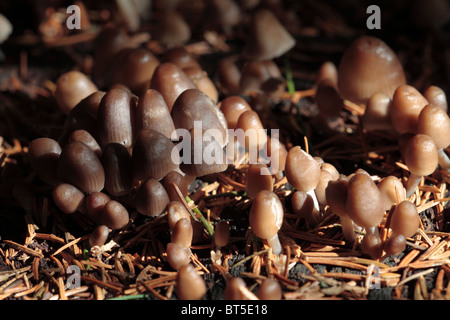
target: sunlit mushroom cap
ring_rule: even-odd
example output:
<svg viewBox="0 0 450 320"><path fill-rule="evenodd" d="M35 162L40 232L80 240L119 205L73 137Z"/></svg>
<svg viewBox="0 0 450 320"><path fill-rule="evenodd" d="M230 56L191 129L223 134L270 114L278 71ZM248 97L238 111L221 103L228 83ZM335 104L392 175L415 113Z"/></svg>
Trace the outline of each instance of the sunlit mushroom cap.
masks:
<svg viewBox="0 0 450 320"><path fill-rule="evenodd" d="M445 148L450 145L450 119L447 113L443 108L429 104L424 107L420 113L418 118L417 133L425 134L432 138L436 145L436 149L441 149Z"/></svg>
<svg viewBox="0 0 450 320"><path fill-rule="evenodd" d="M288 150L286 161L285 170L285 174L288 181L295 189L302 191L307 192L314 189L317 185L319 181L320 175L320 164L309 154L302 150L300 146L296 146Z"/></svg>
<svg viewBox="0 0 450 320"><path fill-rule="evenodd" d="M261 190L254 200L250 209L249 222L253 232L256 236L266 240L276 235L281 227L283 222L284 210L281 202L277 195L274 192L266 190Z"/></svg>
<svg viewBox="0 0 450 320"><path fill-rule="evenodd" d="M376 37L368 36L361 36L351 43L344 53L338 67L338 81L339 91L342 98L357 103L365 104L370 97L377 93L384 93L391 98L397 87L406 83L403 67L397 56L388 45Z"/></svg>
<svg viewBox="0 0 450 320"><path fill-rule="evenodd" d="M404 155L405 163L412 174L419 176L425 176L429 175L434 172L438 164L438 160L437 149L435 144L433 140L428 136L424 134L416 134L409 140L405 148Z"/></svg>

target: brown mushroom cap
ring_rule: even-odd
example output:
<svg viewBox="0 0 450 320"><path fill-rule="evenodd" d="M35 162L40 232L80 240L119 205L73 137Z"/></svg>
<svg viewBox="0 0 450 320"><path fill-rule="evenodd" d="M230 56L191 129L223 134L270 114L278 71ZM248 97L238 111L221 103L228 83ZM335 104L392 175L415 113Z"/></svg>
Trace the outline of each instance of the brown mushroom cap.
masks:
<svg viewBox="0 0 450 320"><path fill-rule="evenodd" d="M266 278L261 284L259 288L258 289L257 295L260 300L281 300L282 298L282 290L280 284L277 280L270 278Z"/></svg>
<svg viewBox="0 0 450 320"><path fill-rule="evenodd" d="M129 214L127 209L119 202L115 200L111 200L105 204L100 215L99 220L99 224L105 225L110 228L114 230L121 229L127 225L129 221Z"/></svg>
<svg viewBox="0 0 450 320"><path fill-rule="evenodd" d="M151 84L150 88L154 89L160 93L163 97L170 111L172 110L173 105L175 101L181 93L188 89L192 89L197 88L190 78L185 74L183 70L173 63L166 62L160 64L155 70L153 76L151 80Z"/></svg>
<svg viewBox="0 0 450 320"><path fill-rule="evenodd" d="M397 56L387 44L380 39L370 36L361 36L352 42L343 55L338 68L338 80L339 92L342 98L356 103L365 104L370 97L377 93L383 93L391 97L398 86L406 84L406 80L403 68Z"/></svg>
<svg viewBox="0 0 450 320"><path fill-rule="evenodd" d="M239 116L244 112L252 109L248 103L245 99L241 97L236 95L232 95L225 98L220 102L219 107L225 118L227 122L228 129L235 129L236 127Z"/></svg>
<svg viewBox="0 0 450 320"><path fill-rule="evenodd" d="M101 192L94 192L86 196L84 205L85 207L86 213L94 222L98 223L104 206L112 199L105 193Z"/></svg>
<svg viewBox="0 0 450 320"><path fill-rule="evenodd" d="M98 90L97 86L94 84L88 76L79 71L70 71L61 75L56 81L55 98L59 107L64 114L68 115L71 109L72 109L82 100Z"/></svg>
<svg viewBox="0 0 450 320"><path fill-rule="evenodd" d="M246 191L247 195L250 199L254 199L261 190L273 191L273 178L266 164L250 164L247 171L246 180Z"/></svg>
<svg viewBox="0 0 450 320"><path fill-rule="evenodd" d="M383 93L377 93L372 95L368 101L364 114L361 119L362 122L365 129L369 131L378 130L391 130L393 127L391 123L390 115L390 111L391 99L387 94Z"/></svg>
<svg viewBox="0 0 450 320"><path fill-rule="evenodd" d="M390 110L390 119L392 124L397 131L402 134L407 132L411 133L415 133L417 129L418 119L419 115L422 110L428 103L424 96L415 88L412 86L404 84L398 87L395 91L393 95Z"/></svg>
<svg viewBox="0 0 450 320"><path fill-rule="evenodd" d="M83 143L85 144L95 152L100 159L102 155L102 150L100 146L94 137L87 131L83 129L79 129L72 132L69 137L68 142L78 141Z"/></svg>
<svg viewBox="0 0 450 320"><path fill-rule="evenodd" d="M437 148L432 138L427 135L423 134L416 134L410 139L405 148L404 156L405 162L410 172L417 176L425 176L429 175L434 172L438 164Z"/></svg>
<svg viewBox="0 0 450 320"><path fill-rule="evenodd" d="M240 277L232 277L226 284L225 290L224 293L224 299L227 300L243 300L244 296L240 288L246 288L246 284L244 280Z"/></svg>
<svg viewBox="0 0 450 320"><path fill-rule="evenodd" d="M177 152L173 152L175 147L171 140L161 133L150 129L146 129L139 132L136 138L132 153L133 176L135 180L145 180L151 178L158 180L162 178L169 172L177 169L180 162L179 155Z"/></svg>
<svg viewBox="0 0 450 320"><path fill-rule="evenodd" d="M105 182L105 174L104 169L98 157L95 152L83 143L75 141L65 146L62 151L57 166L57 171L62 181L73 185L77 187L85 193L99 192L104 188Z"/></svg>
<svg viewBox="0 0 450 320"><path fill-rule="evenodd" d="M278 57L287 52L295 46L295 40L289 33L274 14L267 9L260 9L253 13L250 23L250 31L244 51L245 56L249 59L268 60Z"/></svg>
<svg viewBox="0 0 450 320"><path fill-rule="evenodd" d="M157 16L157 29L159 31L155 33L155 37L164 47L171 48L177 46L183 45L189 41L191 37L191 30L189 24L185 20L183 16L176 10L164 10L163 13Z"/></svg>
<svg viewBox="0 0 450 320"><path fill-rule="evenodd" d="M176 171L170 171L160 180L161 184L163 185L167 192L170 200L173 201L180 201L180 200L179 196L174 186L173 187L173 182L177 186L181 193L184 198L187 196L188 192L188 183L185 177L180 172Z"/></svg>
<svg viewBox="0 0 450 320"><path fill-rule="evenodd" d="M188 67L183 70L187 76L191 79L198 89L204 93L209 97L216 103L218 102L219 98L219 93L214 83L205 70L194 67Z"/></svg>
<svg viewBox="0 0 450 320"><path fill-rule="evenodd" d="M167 258L169 265L175 270L179 270L181 267L186 265L190 263L192 253L190 248L176 243L168 243L166 248Z"/></svg>
<svg viewBox="0 0 450 320"><path fill-rule="evenodd" d="M89 242L91 246L103 246L106 242L107 239L109 235L109 229L107 226L103 225L98 225L91 234L89 238Z"/></svg>
<svg viewBox="0 0 450 320"><path fill-rule="evenodd" d="M322 80L318 83L316 91L315 98L316 103L319 110L319 116L325 119L339 116L340 112L342 111L343 103L342 99L339 94L336 85L332 79L327 78Z"/></svg>
<svg viewBox="0 0 450 320"><path fill-rule="evenodd" d="M178 46L169 49L164 52L162 58L162 63L167 62L172 63L176 65L181 69L190 68L195 68L202 69L200 64L193 54L189 53L185 46Z"/></svg>
<svg viewBox="0 0 450 320"><path fill-rule="evenodd" d="M55 169L57 165L62 150L59 144L56 140L49 138L44 137L42 138L37 138L31 141L28 146L28 153L30 158L30 162L34 170L39 178L47 184L54 185L61 181Z"/></svg>
<svg viewBox="0 0 450 320"><path fill-rule="evenodd" d="M222 93L228 95L236 95L240 93L240 83L241 73L240 69L237 64L238 57L235 55L224 57L218 61L217 72L217 79L219 88Z"/></svg>
<svg viewBox="0 0 450 320"><path fill-rule="evenodd" d="M370 256L373 259L378 259L382 255L383 247L383 243L381 238L378 232L368 232L364 237L361 242L361 251L366 254Z"/></svg>
<svg viewBox="0 0 450 320"><path fill-rule="evenodd" d="M214 243L217 247L221 247L225 246L229 243L230 235L230 226L228 221L224 220L220 220L216 225L214 231Z"/></svg>
<svg viewBox="0 0 450 320"><path fill-rule="evenodd" d="M412 237L417 231L420 225L419 216L416 205L409 201L405 200L397 204L392 214L390 222L390 226L393 232L397 234L401 234L405 237Z"/></svg>
<svg viewBox="0 0 450 320"><path fill-rule="evenodd" d="M433 139L437 149L444 149L450 145L450 119L447 113L443 108L429 104L422 109L419 115L418 120L417 129L417 133L428 135L429 137Z"/></svg>
<svg viewBox="0 0 450 320"><path fill-rule="evenodd" d="M241 71L240 81L239 79L240 92L241 94L258 93L263 93L272 98L278 99L285 90L286 84L279 68L272 60L261 61L251 60L246 62Z"/></svg>
<svg viewBox="0 0 450 320"><path fill-rule="evenodd" d="M406 239L404 235L394 233L387 239L383 245L383 248L385 252L389 255L397 255L399 254L405 249L406 245Z"/></svg>
<svg viewBox="0 0 450 320"><path fill-rule="evenodd" d="M238 142L251 152L249 154L253 154L259 150L262 150L266 144L268 139L267 133L263 126L260 118L257 112L249 110L242 113L239 117L236 126L235 134L237 137ZM251 159L253 157L250 155Z"/></svg>
<svg viewBox="0 0 450 320"><path fill-rule="evenodd" d="M384 201L383 200L385 210L389 210L393 204L398 203L401 201L405 200L406 196L406 191L402 183L399 178L394 176L390 175L381 180L377 185L377 186L381 193L383 197Z"/></svg>
<svg viewBox="0 0 450 320"><path fill-rule="evenodd" d="M376 226L382 221L385 211L384 211L382 195L381 194L373 180L367 174L357 173L348 181L348 189L346 205L349 216L356 224L364 228L368 228Z"/></svg>
<svg viewBox="0 0 450 320"><path fill-rule="evenodd" d="M158 59L147 49L140 47L136 48L127 48L120 51L114 58L111 69L111 74L109 86L116 84L122 84L129 88L132 92L138 96L142 95L146 90L150 88L150 83L155 70L160 63Z"/></svg>
<svg viewBox="0 0 450 320"><path fill-rule="evenodd" d="M289 149L288 154L286 159L285 174L288 181L295 189L302 191L307 192L314 189L317 185L319 181L320 175L320 164L309 154L302 150L300 146L296 146Z"/></svg>
<svg viewBox="0 0 450 320"><path fill-rule="evenodd" d="M99 145L103 148L110 143L122 143L127 149L131 149L134 141L135 134L134 121L137 98L125 90L114 88L116 89L111 89L105 94L100 103L97 116L98 131Z"/></svg>
<svg viewBox="0 0 450 320"><path fill-rule="evenodd" d="M157 131L163 134L168 138L171 139L175 129L175 126L171 117L169 109L162 95L157 91L153 89L148 89L139 99L137 105L135 119L135 128L136 132L140 132L141 130L150 129Z"/></svg>
<svg viewBox="0 0 450 320"><path fill-rule="evenodd" d="M173 230L176 224L179 220L183 218L190 219L191 217L190 213L182 203L178 201L171 201L167 206L169 229Z"/></svg>
<svg viewBox="0 0 450 320"><path fill-rule="evenodd" d="M124 145L117 143L110 143L104 148L101 160L105 171L105 188L112 196L121 196L130 192L133 187L133 179L131 161L131 156Z"/></svg>
<svg viewBox="0 0 450 320"><path fill-rule="evenodd" d="M214 136L218 143L223 147L228 143L228 138L227 123L223 114L213 100L204 93L198 89L188 89L181 93L174 103L171 111L171 115L176 128L181 129L190 130L195 127L197 123L201 125L201 129L205 131L215 131Z"/></svg>
<svg viewBox="0 0 450 320"><path fill-rule="evenodd" d="M423 95L427 100L430 104L440 107L446 111L447 113L448 109L448 106L446 94L443 89L437 86L430 86L424 91Z"/></svg>
<svg viewBox="0 0 450 320"><path fill-rule="evenodd" d="M325 61L320 67L317 74L316 84L319 84L321 81L326 79L337 88L338 86L338 71L336 66L333 62L329 61Z"/></svg>
<svg viewBox="0 0 450 320"><path fill-rule="evenodd" d="M54 188L52 194L53 199L57 207L63 211L64 213L71 214L84 209L85 194L79 189L73 185L66 183L61 183Z"/></svg>
<svg viewBox="0 0 450 320"><path fill-rule="evenodd" d="M282 204L277 195L273 191L261 190L254 200L250 209L249 222L251 228L254 234L259 238L268 240L276 236L283 223L284 209Z"/></svg>
<svg viewBox="0 0 450 320"><path fill-rule="evenodd" d="M193 233L193 229L190 218L180 218L176 223L173 229L172 228L171 241L172 243L176 243L183 246L188 247L190 247L192 243Z"/></svg>
<svg viewBox="0 0 450 320"><path fill-rule="evenodd" d="M154 179L147 179L141 186L136 195L135 201L135 205L138 212L142 214L154 217L161 215L166 209L170 201L168 195L166 191L160 182Z"/></svg>
<svg viewBox="0 0 450 320"><path fill-rule="evenodd" d="M284 144L279 141L276 137L269 137L268 135L266 144L267 156L270 162L269 167L270 172L274 175L280 172L285 171L286 161L288 152Z"/></svg>
<svg viewBox="0 0 450 320"><path fill-rule="evenodd" d="M192 264L188 264L181 267L178 271L176 281L176 292L178 297L182 300L199 300L205 295L207 290L205 282L201 276L197 272Z"/></svg>

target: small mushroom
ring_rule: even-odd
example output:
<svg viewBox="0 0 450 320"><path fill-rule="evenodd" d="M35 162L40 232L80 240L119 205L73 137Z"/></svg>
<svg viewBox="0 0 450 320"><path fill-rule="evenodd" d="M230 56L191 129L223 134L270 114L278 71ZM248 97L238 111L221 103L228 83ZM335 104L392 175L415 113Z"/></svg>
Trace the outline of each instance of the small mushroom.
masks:
<svg viewBox="0 0 450 320"><path fill-rule="evenodd" d="M247 171L246 178L246 188L245 188L247 196L251 199L254 199L261 190L273 191L273 178L266 164L250 164Z"/></svg>
<svg viewBox="0 0 450 320"><path fill-rule="evenodd" d="M54 95L57 103L62 112L67 115L79 102L93 93L98 91L97 87L88 76L83 73L79 71L73 70L75 71L70 71L63 74L58 78L56 82L56 86Z"/></svg>
<svg viewBox="0 0 450 320"><path fill-rule="evenodd" d="M368 131L372 131L379 130L391 132L394 128L391 122L390 115L391 98L387 94L383 93L377 93L372 95L368 101L364 114L361 119L364 129Z"/></svg>
<svg viewBox="0 0 450 320"><path fill-rule="evenodd" d="M124 228L129 222L129 214L127 208L119 202L115 200L111 200L105 204L103 208L99 217L99 225L105 225L110 228L114 230L118 230Z"/></svg>
<svg viewBox="0 0 450 320"><path fill-rule="evenodd" d="M440 107L445 111L447 112L448 110L448 104L446 95L445 91L441 88L437 86L431 85L424 91L423 95L431 105L434 105Z"/></svg>
<svg viewBox="0 0 450 320"><path fill-rule="evenodd" d="M272 278L265 278L267 279L263 280L257 292L257 297L261 300L281 300L282 298L282 290L279 282L276 280Z"/></svg>
<svg viewBox="0 0 450 320"><path fill-rule="evenodd" d="M157 15L156 28L155 37L164 47L168 48L172 48L178 46L183 45L189 41L191 37L191 29L189 25L181 14L176 10L164 10L161 14Z"/></svg>
<svg viewBox="0 0 450 320"><path fill-rule="evenodd" d="M268 60L281 56L290 50L295 46L296 41L272 12L267 9L258 9L252 15L250 23L250 31L247 40L246 46L244 50L244 54L247 59Z"/></svg>
<svg viewBox="0 0 450 320"><path fill-rule="evenodd" d="M188 77L189 77L199 90L206 94L209 97L216 103L218 102L219 98L219 93L215 85L209 76L207 72L201 69L194 67L183 68L183 70Z"/></svg>
<svg viewBox="0 0 450 320"><path fill-rule="evenodd" d="M347 241L354 241L356 237L354 229L354 222L350 217L349 212L347 208L348 188L348 180L344 179L340 179L336 180L331 180L328 185L325 191L327 202L332 212L338 216L339 216L341 222L341 226L344 237Z"/></svg>
<svg viewBox="0 0 450 320"><path fill-rule="evenodd" d="M183 218L190 219L191 217L190 213L182 203L178 201L172 201L167 205L168 221L169 227L172 231L174 229L176 224L179 220Z"/></svg>
<svg viewBox="0 0 450 320"><path fill-rule="evenodd" d="M227 123L227 128L235 130L240 115L245 111L252 110L250 106L246 100L240 96L235 95L231 95L226 97L220 102L219 107L225 118Z"/></svg>
<svg viewBox="0 0 450 320"><path fill-rule="evenodd" d="M395 234L402 234L405 238L412 237L416 233L420 225L419 215L416 206L411 201L404 200L396 205L391 217L390 223L390 227Z"/></svg>
<svg viewBox="0 0 450 320"><path fill-rule="evenodd" d="M169 264L174 270L178 270L182 267L189 264L191 260L191 257L192 253L190 248L179 244L170 242L166 245L167 260Z"/></svg>
<svg viewBox="0 0 450 320"><path fill-rule="evenodd" d="M68 141L69 143L75 141L81 142L85 144L95 152L100 159L102 155L102 150L95 138L92 135L92 134L87 131L83 129L79 129L74 131L70 134Z"/></svg>
<svg viewBox="0 0 450 320"><path fill-rule="evenodd" d="M284 144L280 142L280 140L274 136L270 137L268 135L265 149L267 152L267 156L269 160L269 169L272 175L274 175L278 178L284 174L288 152Z"/></svg>
<svg viewBox="0 0 450 320"><path fill-rule="evenodd" d="M393 233L384 243L383 245L383 249L386 253L388 255L397 255L399 254L405 249L406 245L406 239L404 235L400 234Z"/></svg>
<svg viewBox="0 0 450 320"><path fill-rule="evenodd" d="M227 300L245 300L245 296L244 295L243 290L247 289L245 281L240 277L233 277L227 281L224 293L224 299Z"/></svg>
<svg viewBox="0 0 450 320"><path fill-rule="evenodd" d="M199 300L203 298L207 292L207 288L205 282L196 270L192 264L188 264L181 267L178 271L176 279L176 293L178 297L182 300Z"/></svg>
<svg viewBox="0 0 450 320"><path fill-rule="evenodd" d="M433 140L428 135L422 134L416 134L410 139L405 148L404 155L405 163L410 172L410 175L407 182L406 191L406 198L408 198L414 193L416 188L420 182L422 177L432 174L435 170L438 164L438 155L436 146Z"/></svg>
<svg viewBox="0 0 450 320"><path fill-rule="evenodd" d="M220 59L217 66L217 80L219 89L223 94L228 95L236 95L240 93L240 85L241 71L237 64L239 58L235 55L231 55Z"/></svg>
<svg viewBox="0 0 450 320"><path fill-rule="evenodd" d="M402 201L406 199L406 191L402 183L399 178L394 176L390 175L381 180L377 185L377 186L381 193L383 197L384 209L386 211L391 209L392 205L397 204Z"/></svg>
<svg viewBox="0 0 450 320"><path fill-rule="evenodd" d="M282 225L284 213L283 205L278 197L273 191L263 190L258 193L255 199L254 199L250 210L249 221L250 226L254 234L258 237L266 241L272 250L273 254L277 255L281 253L282 249L278 236L278 232Z"/></svg>
<svg viewBox="0 0 450 320"><path fill-rule="evenodd" d="M216 225L214 231L214 243L216 247L216 249L220 249L220 248L225 246L229 243L230 237L230 226L228 221L224 220L220 220Z"/></svg>
<svg viewBox="0 0 450 320"><path fill-rule="evenodd" d="M326 78L318 82L316 90L315 99L319 112L319 117L325 121L329 119L331 120L339 116L343 106L343 101L339 94L337 86L332 79Z"/></svg>
<svg viewBox="0 0 450 320"><path fill-rule="evenodd" d="M277 65L271 60L258 61L256 60L250 60L245 63L241 71L241 75L239 81L240 93L245 95L248 94L253 94L264 95L273 99L278 99L285 91L286 83Z"/></svg>
<svg viewBox="0 0 450 320"><path fill-rule="evenodd" d="M304 192L296 190L292 195L291 200L291 206L294 214L302 218L304 218L308 227L311 228L319 223L321 219L319 215L317 218L317 211L314 211L314 201L310 195Z"/></svg>
<svg viewBox="0 0 450 320"><path fill-rule="evenodd" d="M355 224L366 229L377 226L382 221L385 212L384 209L382 196L376 185L369 175L362 173L357 173L348 181L347 192L346 207L348 211L349 217L353 220Z"/></svg>
<svg viewBox="0 0 450 320"><path fill-rule="evenodd" d="M438 162L442 170L448 171L450 168L450 160L444 149L450 145L450 119L446 111L442 108L434 105L428 104L421 111L418 118L417 133L429 136L435 143L438 155Z"/></svg>
<svg viewBox="0 0 450 320"><path fill-rule="evenodd" d="M259 151L263 149L266 145L268 138L267 132L264 128L260 118L257 112L252 110L247 110L240 115L237 122L236 126L236 130L234 132L237 137L237 141L249 151L250 162L254 163L258 161L256 159Z"/></svg>
<svg viewBox="0 0 450 320"><path fill-rule="evenodd" d="M72 184L81 190L86 193L99 192L104 188L105 182L105 174L104 169L98 157L95 152L83 143L75 141L66 145L63 149L59 158L56 170L62 182Z"/></svg>
<svg viewBox="0 0 450 320"><path fill-rule="evenodd" d="M366 229L366 233L363 238L361 242L361 251L366 254L370 256L373 259L377 259L381 257L383 249L383 243L378 231L377 227L374 227Z"/></svg>
<svg viewBox="0 0 450 320"><path fill-rule="evenodd" d="M131 163L131 156L125 146L119 143L110 143L104 148L101 160L105 171L105 188L112 196L122 196L129 193L133 187L133 179Z"/></svg>
<svg viewBox="0 0 450 320"><path fill-rule="evenodd" d="M180 201L179 195L175 188L173 184L177 186L181 193L184 198L188 195L188 182L183 174L178 171L170 171L160 181L166 190L171 201Z"/></svg>
<svg viewBox="0 0 450 320"><path fill-rule="evenodd" d="M51 138L44 137L42 138L37 138L31 141L28 146L28 153L30 158L30 162L37 176L44 182L51 185L55 185L61 181L55 169L57 166L58 160L62 151L61 147L57 141Z"/></svg>
<svg viewBox="0 0 450 320"><path fill-rule="evenodd" d="M105 244L107 239L108 239L109 233L109 229L107 226L103 225L98 225L93 231L90 235L89 238L89 242L92 247L97 246L101 247Z"/></svg>
<svg viewBox="0 0 450 320"><path fill-rule="evenodd" d="M350 46L345 50L338 67L338 80L339 92L342 99L349 100L355 103L364 104L376 93L383 93L392 98L395 90L401 85L406 84L406 79L402 65L394 51L383 41L377 37L369 36L360 36L350 44Z"/></svg>
<svg viewBox="0 0 450 320"><path fill-rule="evenodd" d="M160 182L154 179L147 179L140 187L136 195L135 202L136 209L139 213L153 217L156 217L162 214L166 209L170 201L168 195L166 191Z"/></svg>
<svg viewBox="0 0 450 320"><path fill-rule="evenodd" d="M54 188L52 192L52 196L56 206L63 212L68 214L72 214L79 211L84 211L84 206L85 196L84 192L79 189L73 185L66 183L61 183Z"/></svg>
<svg viewBox="0 0 450 320"><path fill-rule="evenodd" d="M190 218L180 218L176 223L172 230L171 235L171 241L172 243L176 243L182 246L186 247L190 247L192 243L193 235L193 228L191 223Z"/></svg>
<svg viewBox="0 0 450 320"><path fill-rule="evenodd" d="M100 222L100 217L103 209L104 207L111 199L106 193L102 192L94 192L86 196L84 205L87 216L88 216L96 223Z"/></svg>
<svg viewBox="0 0 450 320"><path fill-rule="evenodd" d="M422 110L428 103L424 96L415 88L412 86L404 84L398 87L394 92L390 108L390 114L389 114L391 122L394 127L400 134L407 133L416 133L419 115Z"/></svg>

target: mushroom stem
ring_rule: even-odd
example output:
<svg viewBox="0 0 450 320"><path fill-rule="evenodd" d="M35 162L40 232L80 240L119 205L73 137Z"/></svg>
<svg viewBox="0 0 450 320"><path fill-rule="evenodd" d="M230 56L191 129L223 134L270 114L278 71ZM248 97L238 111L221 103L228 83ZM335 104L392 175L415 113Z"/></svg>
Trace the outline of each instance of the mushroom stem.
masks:
<svg viewBox="0 0 450 320"><path fill-rule="evenodd" d="M267 241L268 246L271 248L274 255L278 255L281 253L282 249L282 247L277 233L274 236L268 239L266 239Z"/></svg>
<svg viewBox="0 0 450 320"><path fill-rule="evenodd" d="M316 226L321 222L322 218L320 210L319 202L318 201L314 189L310 190L305 193L310 196L312 198L313 202L313 209L310 215L311 216L307 218L308 222L308 223L312 228Z"/></svg>
<svg viewBox="0 0 450 320"><path fill-rule="evenodd" d="M438 156L438 162L441 169L447 171L447 172L450 171L450 159L444 150L445 149L439 149L437 150Z"/></svg>
<svg viewBox="0 0 450 320"><path fill-rule="evenodd" d="M340 218L342 231L345 239L349 241L354 241L356 237L354 230L354 224L353 222L348 215L341 215Z"/></svg>
<svg viewBox="0 0 450 320"><path fill-rule="evenodd" d="M408 198L414 193L422 178L422 176L416 175L412 173L411 173L408 179L406 187L406 198Z"/></svg>

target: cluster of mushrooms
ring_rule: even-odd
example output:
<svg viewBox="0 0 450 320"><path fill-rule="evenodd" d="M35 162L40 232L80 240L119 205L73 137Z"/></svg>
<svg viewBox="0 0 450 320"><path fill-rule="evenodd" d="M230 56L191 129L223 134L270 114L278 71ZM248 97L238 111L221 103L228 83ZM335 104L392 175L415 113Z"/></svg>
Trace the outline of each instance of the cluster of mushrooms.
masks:
<svg viewBox="0 0 450 320"><path fill-rule="evenodd" d="M216 79L211 79L196 58L183 45L171 47L158 57L147 48L136 44L123 29L108 27L99 34L94 53L94 74L97 84L79 70L65 73L57 80L54 95L59 107L67 115L62 134L57 140L45 137L33 140L29 145L29 158L36 174L44 183L53 186L53 201L61 211L68 214L79 212L89 217L96 225L89 240L92 247L103 247L112 231L124 229L130 223L131 211L153 218L166 217L171 241L166 245L167 261L172 269L177 270L177 294L180 299L202 299L207 291L205 282L191 263L191 245L203 237L205 229L185 203L189 188L193 180L229 169L227 158L221 163L182 163L185 156L173 151L184 139L174 133L178 129L186 129L192 138L205 133L194 127L194 121L202 121L203 130L216 129L226 138L228 129L264 129L258 114L244 97L248 92L257 93L260 103L281 98L285 90L285 81L274 60L294 47L295 41L271 11L263 9L255 12L251 25L251 36L244 55L228 55L218 61ZM265 136L249 137L242 149L277 147L270 150L279 170L271 172L267 163L250 163L246 175L246 195L251 202L248 218L249 228L278 258L283 256L283 224L286 203L312 230L329 214L339 215L344 239L353 245L357 232L364 235L359 246L362 252L377 260L384 254L395 255L403 251L407 239L416 233L420 223L416 206L410 200L422 178L432 174L438 169L448 173L450 162L444 150L450 143L450 125L445 94L440 88L434 86L421 93L408 84L401 64L393 51L380 39L362 35L353 42L343 55L338 67L327 61L318 72L315 99L323 123L339 115L345 102L353 103L365 109L361 124L365 131L381 130L397 137L404 162L411 173L406 182L397 177L387 176L376 182L366 170L359 169L349 175L341 174L335 167L298 146L287 148L275 137ZM213 224L214 257L220 256L220 248L227 245L230 231L228 221L220 220ZM244 299L247 292L244 281L237 276L226 283L225 299ZM268 278L259 288L258 297L262 299L282 299L281 288L277 281ZM274 189L274 183L284 177L293 191L287 201L281 201ZM201 147L235 148L236 141L213 138ZM388 218L389 237L383 242L377 227ZM264 25L271 25L269 35L262 32ZM99 90L99 84L108 90Z"/></svg>

